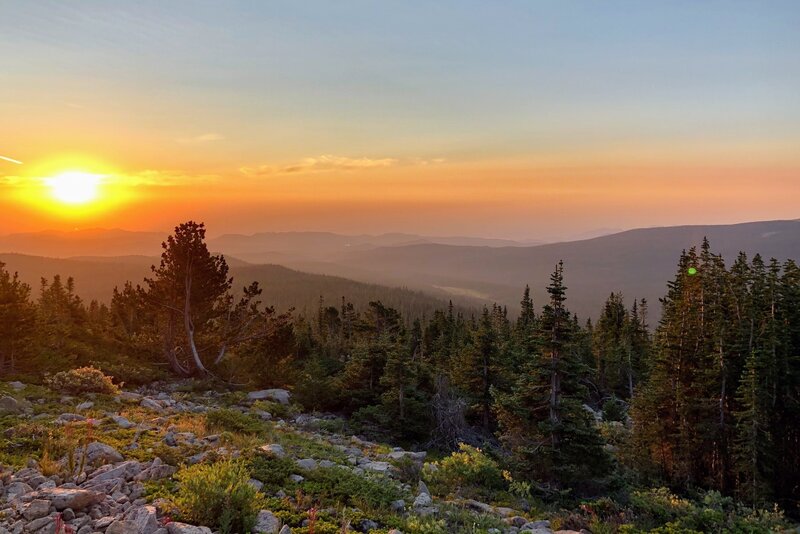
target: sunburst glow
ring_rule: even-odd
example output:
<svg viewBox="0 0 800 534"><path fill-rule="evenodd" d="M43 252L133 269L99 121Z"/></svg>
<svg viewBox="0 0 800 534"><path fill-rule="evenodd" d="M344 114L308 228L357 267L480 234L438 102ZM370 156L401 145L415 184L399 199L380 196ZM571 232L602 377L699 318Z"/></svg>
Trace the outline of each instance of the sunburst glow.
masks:
<svg viewBox="0 0 800 534"><path fill-rule="evenodd" d="M62 203L75 205L88 203L97 199L99 186L103 177L102 175L80 172L65 172L45 179L45 183L50 189L51 194L54 199Z"/></svg>

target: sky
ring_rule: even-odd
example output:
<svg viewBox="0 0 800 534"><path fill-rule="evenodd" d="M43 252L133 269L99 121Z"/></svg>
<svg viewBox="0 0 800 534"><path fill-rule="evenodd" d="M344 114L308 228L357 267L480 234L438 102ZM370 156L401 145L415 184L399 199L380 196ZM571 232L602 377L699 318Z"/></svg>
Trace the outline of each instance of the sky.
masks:
<svg viewBox="0 0 800 534"><path fill-rule="evenodd" d="M0 1L0 157L0 205L0 233L97 227L163 231L186 219L205 220L210 233L300 230L323 230L347 233L407 232L553 240L609 229L686 224L710 224L800 217L800 5L797 1L523 1L311 0L206 2L202 1ZM53 178L67 171L99 177L97 195L90 202L71 204L54 197Z"/></svg>

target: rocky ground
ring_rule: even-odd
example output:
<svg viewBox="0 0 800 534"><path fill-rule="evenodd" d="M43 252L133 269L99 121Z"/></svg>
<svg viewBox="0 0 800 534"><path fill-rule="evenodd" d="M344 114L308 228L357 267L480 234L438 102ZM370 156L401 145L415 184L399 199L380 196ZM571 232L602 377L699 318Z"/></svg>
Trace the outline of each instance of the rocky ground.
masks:
<svg viewBox="0 0 800 534"><path fill-rule="evenodd" d="M212 532L207 526L174 522L165 495L174 489L174 476L183 467L220 458L241 456L254 450L290 466L286 483L266 483L254 478L251 482L277 507L260 511L254 532L285 533L309 531L309 518L299 518L291 509L302 509L306 480L319 470L344 469L365 482L395 488L399 497L391 503L391 514L399 520L438 518L452 513L474 519L475 528L445 527L445 531L517 534L551 534L548 520L534 521L522 511L467 499L440 499L432 496L424 482L414 482L406 473L420 468L426 460L426 451L408 451L365 440L342 432L346 422L333 416L297 413L286 390L262 390L247 394L192 390L187 384L153 386L112 396L63 396L41 387L14 382L0 387L0 422L2 426L4 465L0 474L0 534L102 533L111 534L199 534ZM370 517L368 510L337 508L335 502L319 502L341 531L400 533L384 513ZM46 443L51 440L69 444L72 436L76 448L52 458ZM261 424L254 432L241 424ZM248 417L239 421L237 413Z"/></svg>

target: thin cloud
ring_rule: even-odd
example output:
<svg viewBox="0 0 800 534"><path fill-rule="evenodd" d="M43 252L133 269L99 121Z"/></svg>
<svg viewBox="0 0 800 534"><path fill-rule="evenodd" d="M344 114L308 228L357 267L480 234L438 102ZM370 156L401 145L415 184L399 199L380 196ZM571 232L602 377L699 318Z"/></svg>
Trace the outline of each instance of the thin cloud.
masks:
<svg viewBox="0 0 800 534"><path fill-rule="evenodd" d="M11 158L0 155L0 159L1 159L5 161L20 165L24 164L21 161Z"/></svg>
<svg viewBox="0 0 800 534"><path fill-rule="evenodd" d="M179 138L175 141L182 144L199 144L223 140L224 138L223 136L215 133L207 133L192 137L184 138Z"/></svg>
<svg viewBox="0 0 800 534"><path fill-rule="evenodd" d="M297 163L279 166L271 165L264 165L253 167L243 167L239 170L244 174L250 176L261 176L340 171L356 171L392 167L399 164L399 160L392 158L382 158L378 159L368 158L352 158L343 156L327 155L316 157L306 158Z"/></svg>
<svg viewBox="0 0 800 534"><path fill-rule="evenodd" d="M23 183L23 181L20 177L16 176L12 176L0 175L0 186L4 186L13 187L17 186Z"/></svg>
<svg viewBox="0 0 800 534"><path fill-rule="evenodd" d="M137 173L115 176L112 181L132 187L173 187L193 184L218 182L221 178L217 175L198 175L182 173L177 171L159 170L145 170Z"/></svg>

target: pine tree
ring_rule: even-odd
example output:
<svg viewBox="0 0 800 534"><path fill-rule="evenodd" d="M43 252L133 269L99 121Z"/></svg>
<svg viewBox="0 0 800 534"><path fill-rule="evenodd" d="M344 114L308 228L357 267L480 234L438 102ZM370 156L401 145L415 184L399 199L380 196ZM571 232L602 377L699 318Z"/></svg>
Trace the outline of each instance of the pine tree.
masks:
<svg viewBox="0 0 800 534"><path fill-rule="evenodd" d="M12 274L7 271L4 263L0 261L0 374L15 371L20 361L24 361L29 352L30 343L35 317L35 310L30 301L31 287L20 281L17 273Z"/></svg>
<svg viewBox="0 0 800 534"><path fill-rule="evenodd" d="M480 320L473 330L471 343L464 348L453 370L453 384L459 388L468 398L484 432L488 433L491 429L493 424L492 411L492 396L491 389L496 383L499 378L500 354L499 340L492 314L484 307Z"/></svg>
<svg viewBox="0 0 800 534"><path fill-rule="evenodd" d="M588 485L607 474L610 467L609 459L603 449L603 442L593 424L593 420L583 406L585 391L579 379L586 373L574 344L576 323L564 306L566 288L563 283L563 264L559 262L551 278L551 282L547 290L550 298L539 319L536 332L536 346L517 376L514 387L508 392L495 391L496 404L501 440L513 454L517 470L522 474L559 487Z"/></svg>

